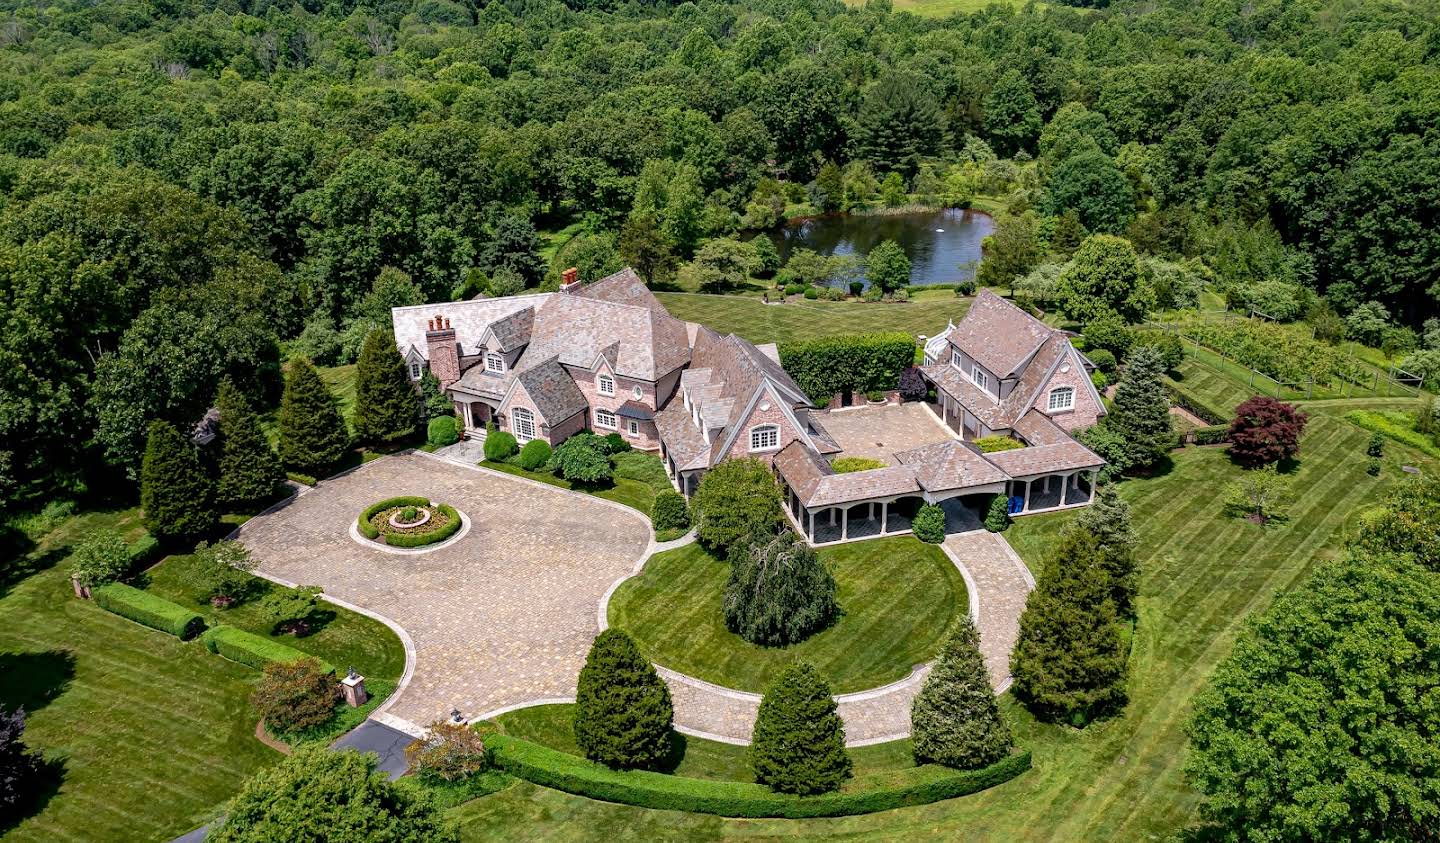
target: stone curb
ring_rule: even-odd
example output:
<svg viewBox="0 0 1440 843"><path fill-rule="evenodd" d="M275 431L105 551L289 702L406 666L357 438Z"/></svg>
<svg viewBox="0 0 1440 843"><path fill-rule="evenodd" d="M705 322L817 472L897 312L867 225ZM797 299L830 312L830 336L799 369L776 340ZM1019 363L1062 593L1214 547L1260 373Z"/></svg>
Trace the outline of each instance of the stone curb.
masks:
<svg viewBox="0 0 1440 843"><path fill-rule="evenodd" d="M456 543L465 537L470 532L472 524L467 514L457 511L462 521L461 529L450 537L438 543L414 548L405 548L393 547L366 538L358 531L358 520L352 520L349 533L351 539L366 548L393 555L406 555L410 556L421 555L446 548Z"/></svg>

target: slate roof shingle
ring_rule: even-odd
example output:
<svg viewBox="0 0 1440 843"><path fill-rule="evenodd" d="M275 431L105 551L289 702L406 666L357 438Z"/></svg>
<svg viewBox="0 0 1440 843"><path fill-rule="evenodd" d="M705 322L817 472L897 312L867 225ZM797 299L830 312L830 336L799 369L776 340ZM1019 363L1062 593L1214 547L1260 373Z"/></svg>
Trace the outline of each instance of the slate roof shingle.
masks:
<svg viewBox="0 0 1440 843"><path fill-rule="evenodd" d="M1019 370L1051 335L1054 330L988 289L981 289L964 318L948 332L948 340L1001 379L1008 378Z"/></svg>
<svg viewBox="0 0 1440 843"><path fill-rule="evenodd" d="M516 377L548 424L555 425L587 409L588 405L586 397L576 384L573 378L559 362L557 358L552 357L521 371Z"/></svg>

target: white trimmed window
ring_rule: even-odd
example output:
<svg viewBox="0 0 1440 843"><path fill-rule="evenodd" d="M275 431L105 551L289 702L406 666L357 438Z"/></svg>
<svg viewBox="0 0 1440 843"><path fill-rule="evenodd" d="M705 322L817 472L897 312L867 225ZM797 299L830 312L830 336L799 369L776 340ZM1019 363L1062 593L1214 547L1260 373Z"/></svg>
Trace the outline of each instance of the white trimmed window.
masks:
<svg viewBox="0 0 1440 843"><path fill-rule="evenodd" d="M988 375L982 368L977 365L972 369L972 381L980 388L988 391Z"/></svg>
<svg viewBox="0 0 1440 843"><path fill-rule="evenodd" d="M951 360L952 365L958 368L963 368L963 356L959 350L952 347Z"/></svg>
<svg viewBox="0 0 1440 843"><path fill-rule="evenodd" d="M1051 390L1048 396L1047 405L1048 411L1053 412L1071 410L1074 406L1075 390L1068 386L1062 386Z"/></svg>
<svg viewBox="0 0 1440 843"><path fill-rule="evenodd" d="M611 410L602 408L597 408L594 415L596 426L614 430L617 426L616 414Z"/></svg>
<svg viewBox="0 0 1440 843"><path fill-rule="evenodd" d="M600 395L607 396L614 396L615 392L615 382L613 378L608 375L601 374L597 379L597 388Z"/></svg>
<svg viewBox="0 0 1440 843"><path fill-rule="evenodd" d="M529 410L524 408L514 408L511 412L512 430L518 441L526 441L535 438L536 432L533 413Z"/></svg>
<svg viewBox="0 0 1440 843"><path fill-rule="evenodd" d="M421 364L418 362L411 362L409 365L410 379L415 380L420 380L423 374Z"/></svg>
<svg viewBox="0 0 1440 843"><path fill-rule="evenodd" d="M486 370L489 372L502 373L505 371L505 365L503 357L499 354L494 352L488 352L485 357Z"/></svg>
<svg viewBox="0 0 1440 843"><path fill-rule="evenodd" d="M749 450L753 452L771 450L778 448L779 430L778 425L768 424L755 426L750 429L750 446Z"/></svg>
<svg viewBox="0 0 1440 843"><path fill-rule="evenodd" d="M638 436L640 431L638 420L628 420L627 425L628 433L633 436Z"/></svg>

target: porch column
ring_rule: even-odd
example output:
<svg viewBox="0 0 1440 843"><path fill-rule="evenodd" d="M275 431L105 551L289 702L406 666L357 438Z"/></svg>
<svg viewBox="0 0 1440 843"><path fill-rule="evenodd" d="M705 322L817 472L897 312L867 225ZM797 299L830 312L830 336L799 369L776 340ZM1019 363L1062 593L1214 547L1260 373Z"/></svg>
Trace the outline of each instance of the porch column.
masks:
<svg viewBox="0 0 1440 843"><path fill-rule="evenodd" d="M849 507L848 506L842 511L841 524L841 541L844 541L848 539L848 511Z"/></svg>
<svg viewBox="0 0 1440 843"><path fill-rule="evenodd" d="M833 507L829 507L829 520L832 527L836 525L836 509Z"/></svg>
<svg viewBox="0 0 1440 843"><path fill-rule="evenodd" d="M1031 497L1031 488L1033 480L1028 479L1024 481L1025 485L1024 495L1021 512L1028 512L1030 507Z"/></svg>
<svg viewBox="0 0 1440 843"><path fill-rule="evenodd" d="M882 535L888 533L888 501L881 503L881 518L880 529Z"/></svg>
<svg viewBox="0 0 1440 843"><path fill-rule="evenodd" d="M1098 474L1098 469L1092 469L1089 473L1089 487L1088 491L1087 502L1093 501L1095 495L1096 485Z"/></svg>
<svg viewBox="0 0 1440 843"><path fill-rule="evenodd" d="M810 542L813 544L815 536L815 516L813 511L806 509L805 513L807 517L808 525L808 531L807 535Z"/></svg>
<svg viewBox="0 0 1440 843"><path fill-rule="evenodd" d="M465 430L469 431L474 429L474 425L471 410L471 405L468 401L460 404L463 417L462 422Z"/></svg>

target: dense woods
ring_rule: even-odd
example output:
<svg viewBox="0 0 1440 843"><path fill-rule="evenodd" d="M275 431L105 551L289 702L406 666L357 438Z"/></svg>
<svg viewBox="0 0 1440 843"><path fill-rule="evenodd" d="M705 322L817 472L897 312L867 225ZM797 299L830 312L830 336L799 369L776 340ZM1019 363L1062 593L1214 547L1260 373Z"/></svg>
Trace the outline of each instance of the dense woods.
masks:
<svg viewBox="0 0 1440 843"><path fill-rule="evenodd" d="M8 505L110 475L137 478L150 420L189 429L228 377L257 409L275 406L285 348L350 360L390 305L553 284L559 267L579 264L589 275L630 262L658 281L705 244L780 221L789 208L846 209L881 191L962 205L979 193L1005 196L1004 213L1053 250L1099 232L1126 237L1145 258L1198 259L1234 297L1275 295L1344 317L1373 301L1392 319L1416 328L1435 312L1440 244L1440 83L1435 2L1307 0L1119 2L1101 10L1032 5L926 21L875 1L856 9L828 0L682 3L547 2L176 0L9 2L0 16L0 497ZM570 228L555 255L539 235ZM1010 262L1009 279L1032 268Z"/></svg>

